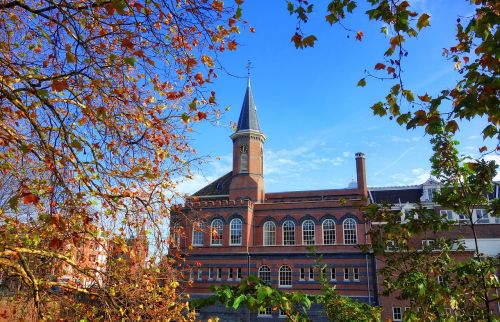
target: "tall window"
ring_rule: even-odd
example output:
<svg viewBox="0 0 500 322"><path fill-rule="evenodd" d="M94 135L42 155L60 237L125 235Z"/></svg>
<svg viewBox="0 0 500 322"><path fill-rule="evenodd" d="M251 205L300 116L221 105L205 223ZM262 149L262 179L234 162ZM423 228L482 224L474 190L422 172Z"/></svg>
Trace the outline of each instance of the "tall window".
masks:
<svg viewBox="0 0 500 322"><path fill-rule="evenodd" d="M283 223L283 245L295 245L295 225L292 220L288 220Z"/></svg>
<svg viewBox="0 0 500 322"><path fill-rule="evenodd" d="M268 222L265 222L263 227L264 241L264 245L275 245L276 243L276 227L274 223L270 221L266 221Z"/></svg>
<svg viewBox="0 0 500 322"><path fill-rule="evenodd" d="M193 238L192 244L195 246L203 246L204 234L204 230L205 226L204 223L200 222L195 222L193 225L193 235L192 240Z"/></svg>
<svg viewBox="0 0 500 322"><path fill-rule="evenodd" d="M243 172L247 172L248 170L248 147L247 145L244 145L240 146L240 171Z"/></svg>
<svg viewBox="0 0 500 322"><path fill-rule="evenodd" d="M216 219L212 221L211 226L211 245L222 245L223 229L223 223L221 219Z"/></svg>
<svg viewBox="0 0 500 322"><path fill-rule="evenodd" d="M286 265L282 266L281 266L279 270L279 286L281 287L285 287L292 286L292 271L290 267Z"/></svg>
<svg viewBox="0 0 500 322"><path fill-rule="evenodd" d="M477 223L489 223L489 216L487 212L483 209L477 209L475 210L477 218Z"/></svg>
<svg viewBox="0 0 500 322"><path fill-rule="evenodd" d="M357 244L357 238L356 223L353 218L349 218L344 221L343 225L344 235L344 244L351 245Z"/></svg>
<svg viewBox="0 0 500 322"><path fill-rule="evenodd" d="M307 220L302 223L303 236L303 244L306 245L314 245L315 243L315 226L313 221L311 220Z"/></svg>
<svg viewBox="0 0 500 322"><path fill-rule="evenodd" d="M271 269L267 266L264 265L259 268L258 275L259 279L263 282L270 283L271 281Z"/></svg>
<svg viewBox="0 0 500 322"><path fill-rule="evenodd" d="M241 219L236 218L230 221L230 245L241 245L242 243L242 223Z"/></svg>
<svg viewBox="0 0 500 322"><path fill-rule="evenodd" d="M331 245L335 244L336 239L335 232L335 222L331 219L328 219L324 220L322 225L323 235L323 244L327 245Z"/></svg>
<svg viewBox="0 0 500 322"><path fill-rule="evenodd" d="M181 236L181 228L179 224L174 224L172 229L171 230L172 237L171 237L170 241L173 247L178 247L180 246Z"/></svg>

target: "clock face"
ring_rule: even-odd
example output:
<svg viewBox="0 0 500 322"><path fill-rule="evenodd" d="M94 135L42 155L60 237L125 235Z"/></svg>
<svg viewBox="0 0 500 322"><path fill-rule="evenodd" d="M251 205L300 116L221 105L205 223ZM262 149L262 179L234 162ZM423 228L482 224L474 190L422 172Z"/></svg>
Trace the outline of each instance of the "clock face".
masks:
<svg viewBox="0 0 500 322"><path fill-rule="evenodd" d="M248 146L246 145L241 145L240 148L240 152L243 153L247 153L248 151Z"/></svg>

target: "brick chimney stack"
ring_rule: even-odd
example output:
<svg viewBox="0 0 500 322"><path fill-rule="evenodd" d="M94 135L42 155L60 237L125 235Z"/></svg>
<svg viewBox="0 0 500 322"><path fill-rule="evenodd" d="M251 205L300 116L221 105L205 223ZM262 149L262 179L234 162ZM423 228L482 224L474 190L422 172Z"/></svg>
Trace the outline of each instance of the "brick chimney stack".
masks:
<svg viewBox="0 0 500 322"><path fill-rule="evenodd" d="M359 152L355 154L356 162L357 182L357 186L359 191L363 196L367 196L368 195L366 178L365 161L365 157L364 153L360 152Z"/></svg>

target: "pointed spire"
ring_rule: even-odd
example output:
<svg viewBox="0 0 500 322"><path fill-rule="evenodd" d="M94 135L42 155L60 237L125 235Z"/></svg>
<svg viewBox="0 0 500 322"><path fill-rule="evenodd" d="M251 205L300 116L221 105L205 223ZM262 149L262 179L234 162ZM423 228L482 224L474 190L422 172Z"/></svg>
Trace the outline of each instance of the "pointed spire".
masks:
<svg viewBox="0 0 500 322"><path fill-rule="evenodd" d="M248 82L246 92L242 106L238 122L237 131L244 130L254 130L260 132L260 128L257 116L256 108L253 97L250 84L250 77L248 77Z"/></svg>

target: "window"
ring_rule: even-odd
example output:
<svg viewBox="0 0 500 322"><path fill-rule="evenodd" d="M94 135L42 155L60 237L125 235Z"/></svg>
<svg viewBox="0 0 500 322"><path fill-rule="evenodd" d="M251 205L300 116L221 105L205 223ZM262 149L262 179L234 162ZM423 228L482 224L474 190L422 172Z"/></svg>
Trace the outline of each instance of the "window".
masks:
<svg viewBox="0 0 500 322"><path fill-rule="evenodd" d="M217 268L217 280L221 280L222 276L222 268Z"/></svg>
<svg viewBox="0 0 500 322"><path fill-rule="evenodd" d="M343 225L344 235L344 244L349 245L353 245L357 244L357 238L356 223L353 218L349 218L344 221Z"/></svg>
<svg viewBox="0 0 500 322"><path fill-rule="evenodd" d="M189 273L189 279L191 282L194 278L194 272L192 269Z"/></svg>
<svg viewBox="0 0 500 322"><path fill-rule="evenodd" d="M279 286L282 287L288 287L292 286L292 271L290 267L286 265L282 266L281 266L279 270Z"/></svg>
<svg viewBox="0 0 500 322"><path fill-rule="evenodd" d="M460 224L461 223L467 223L468 221L467 217L465 216L467 215L462 214L458 214Z"/></svg>
<svg viewBox="0 0 500 322"><path fill-rule="evenodd" d="M489 223L489 216L487 212L486 213L484 209L477 209L475 210L477 218L477 223Z"/></svg>
<svg viewBox="0 0 500 322"><path fill-rule="evenodd" d="M385 250L389 252L396 251L397 249L397 247L395 241L391 240L386 240L385 243L386 247Z"/></svg>
<svg viewBox="0 0 500 322"><path fill-rule="evenodd" d="M173 225L172 234L171 243L173 247L178 247L180 246L181 236L181 229L178 223Z"/></svg>
<svg viewBox="0 0 500 322"><path fill-rule="evenodd" d="M286 318L287 316L285 312L283 310L279 309L279 318Z"/></svg>
<svg viewBox="0 0 500 322"><path fill-rule="evenodd" d="M331 219L328 219L324 220L322 225L323 235L323 244L327 245L331 245L335 244L335 222Z"/></svg>
<svg viewBox="0 0 500 322"><path fill-rule="evenodd" d="M359 268L353 268L353 280L355 281L359 281Z"/></svg>
<svg viewBox="0 0 500 322"><path fill-rule="evenodd" d="M258 273L259 279L263 282L270 283L271 281L271 270L267 265L266 267L265 265L260 267Z"/></svg>
<svg viewBox="0 0 500 322"><path fill-rule="evenodd" d="M228 280L232 280L233 278L233 268L229 268L228 271Z"/></svg>
<svg viewBox="0 0 500 322"><path fill-rule="evenodd" d="M434 194L436 191L436 189L434 188L429 188L428 190L427 188L428 201L433 201Z"/></svg>
<svg viewBox="0 0 500 322"><path fill-rule="evenodd" d="M336 279L336 268L332 268L331 271L331 280L335 281Z"/></svg>
<svg viewBox="0 0 500 322"><path fill-rule="evenodd" d="M295 245L295 225L292 220L288 220L283 223L283 245Z"/></svg>
<svg viewBox="0 0 500 322"><path fill-rule="evenodd" d="M393 321L402 321L402 312L401 307L393 307L392 309L393 317Z"/></svg>
<svg viewBox="0 0 500 322"><path fill-rule="evenodd" d="M230 225L230 245L241 245L242 243L242 223L241 219L236 218L236 219L231 220Z"/></svg>
<svg viewBox="0 0 500 322"><path fill-rule="evenodd" d="M214 270L213 268L209 268L208 271L208 279L211 280L213 279L213 274Z"/></svg>
<svg viewBox="0 0 500 322"><path fill-rule="evenodd" d="M211 226L211 245L222 245L223 231L223 223L221 219L216 219L212 221Z"/></svg>
<svg viewBox="0 0 500 322"><path fill-rule="evenodd" d="M308 279L311 281L312 280L314 280L314 269L313 267L309 267L309 272L308 276L309 275Z"/></svg>
<svg viewBox="0 0 500 322"><path fill-rule="evenodd" d="M247 172L248 170L248 146L244 145L243 144L240 148L240 172Z"/></svg>
<svg viewBox="0 0 500 322"><path fill-rule="evenodd" d="M344 268L344 280L349 280L349 270L348 268Z"/></svg>
<svg viewBox="0 0 500 322"><path fill-rule="evenodd" d="M261 316L271 317L272 315L272 308L270 307L266 307L264 308L260 308L259 311L258 315Z"/></svg>
<svg viewBox="0 0 500 322"><path fill-rule="evenodd" d="M200 222L195 222L193 225L193 231L192 242L193 246L203 246L204 234L204 230L205 226L204 223Z"/></svg>
<svg viewBox="0 0 500 322"><path fill-rule="evenodd" d="M201 268L199 268L197 274L197 280L202 280L202 278L203 272Z"/></svg>
<svg viewBox="0 0 500 322"><path fill-rule="evenodd" d="M322 267L321 270L321 277L322 279L326 279L326 267Z"/></svg>
<svg viewBox="0 0 500 322"><path fill-rule="evenodd" d="M303 236L303 244L306 245L314 245L315 243L315 226L313 221L311 220L307 220L302 223Z"/></svg>
<svg viewBox="0 0 500 322"><path fill-rule="evenodd" d="M242 277L242 269L243 268L239 267L238 266L237 271L236 279L240 280Z"/></svg>
<svg viewBox="0 0 500 322"><path fill-rule="evenodd" d="M305 268L300 268L300 280L305 280Z"/></svg>
<svg viewBox="0 0 500 322"><path fill-rule="evenodd" d="M454 220L454 215L452 210L441 210L440 212L441 216L446 218L446 219L450 221Z"/></svg>
<svg viewBox="0 0 500 322"><path fill-rule="evenodd" d="M433 245L435 244L435 240L423 240L421 241L422 245L422 249L427 248L434 248Z"/></svg>
<svg viewBox="0 0 500 322"><path fill-rule="evenodd" d="M264 241L264 245L268 246L269 245L275 245L276 243L276 227L274 223L270 221L266 221L268 222L265 222L263 227Z"/></svg>

